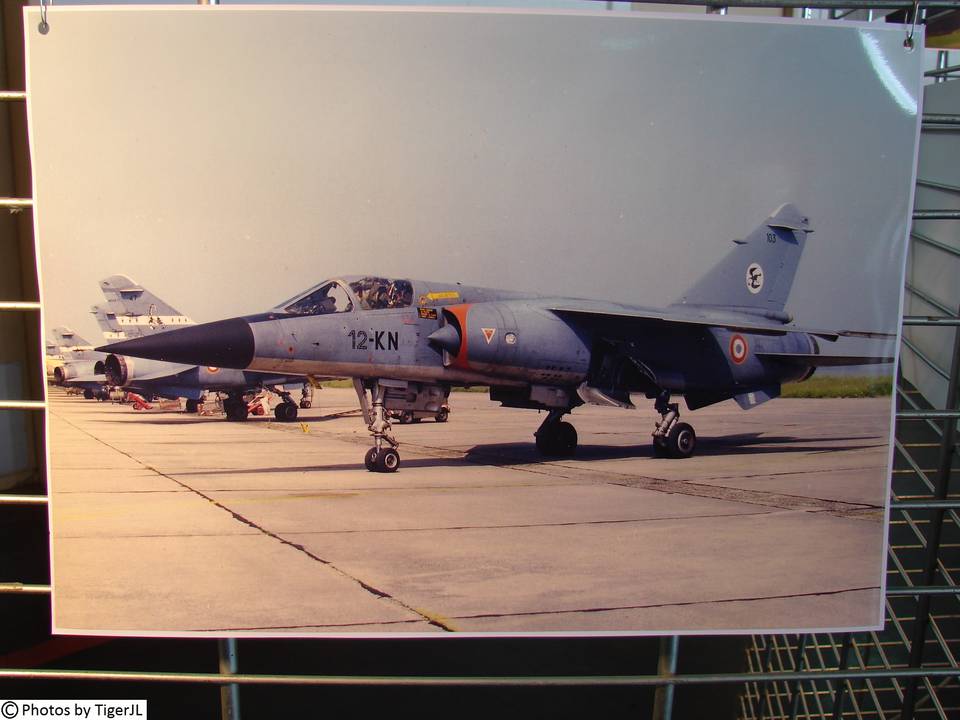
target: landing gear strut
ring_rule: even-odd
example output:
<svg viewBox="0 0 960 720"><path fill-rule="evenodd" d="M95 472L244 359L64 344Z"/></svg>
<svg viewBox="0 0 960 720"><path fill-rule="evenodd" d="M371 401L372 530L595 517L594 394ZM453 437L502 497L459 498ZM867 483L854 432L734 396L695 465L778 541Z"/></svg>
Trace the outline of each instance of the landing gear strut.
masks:
<svg viewBox="0 0 960 720"><path fill-rule="evenodd" d="M661 416L661 420L657 423L653 432L653 451L655 457L688 458L694 454L696 443L696 435L692 426L684 422L679 422L679 407L677 403L670 403L670 391L664 390L658 396L655 403L655 409Z"/></svg>
<svg viewBox="0 0 960 720"><path fill-rule="evenodd" d="M568 409L552 409L535 434L537 448L542 455L550 457L568 457L573 455L576 449L578 441L577 433L573 425L561 420L562 416L570 411Z"/></svg>
<svg viewBox="0 0 960 720"><path fill-rule="evenodd" d="M396 471L400 464L400 457L397 450L398 442L390 433L391 425L388 412L384 408L385 389L377 382L371 390L372 406L368 399L367 392L361 379L354 379L354 386L361 404L364 418L373 437L374 446L365 453L364 464L368 471L390 473Z"/></svg>

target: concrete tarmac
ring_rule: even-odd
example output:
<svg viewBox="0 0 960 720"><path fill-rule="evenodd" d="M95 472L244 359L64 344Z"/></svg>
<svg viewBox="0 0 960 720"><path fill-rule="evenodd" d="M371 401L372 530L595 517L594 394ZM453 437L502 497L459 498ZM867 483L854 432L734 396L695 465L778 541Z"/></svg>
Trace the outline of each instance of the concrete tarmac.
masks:
<svg viewBox="0 0 960 720"><path fill-rule="evenodd" d="M646 402L637 411L583 406L571 414L582 444L573 459L543 461L531 437L542 418L537 412L501 408L480 393L453 393L450 422L394 426L403 463L396 474L369 473L362 462L370 443L351 389L324 389L293 424L258 416L241 423L168 411L135 412L130 406L86 401L53 388L50 393L54 624L60 632L265 634L446 633L727 631L875 626L880 619L884 503L887 493L889 399L777 400L744 413L732 401L683 415L698 431L698 454L687 460L654 459L648 438L656 415Z"/></svg>

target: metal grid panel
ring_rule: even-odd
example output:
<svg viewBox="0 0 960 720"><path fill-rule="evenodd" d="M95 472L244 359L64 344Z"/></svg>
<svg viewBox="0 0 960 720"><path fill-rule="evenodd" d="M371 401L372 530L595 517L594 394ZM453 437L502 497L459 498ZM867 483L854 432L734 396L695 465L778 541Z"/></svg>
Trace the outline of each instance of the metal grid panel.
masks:
<svg viewBox="0 0 960 720"><path fill-rule="evenodd" d="M740 714L743 718L822 718L957 717L960 713L960 690L957 657L960 652L960 596L957 546L960 541L960 499L956 486L960 472L955 441L960 346L957 313L941 306L942 317L905 319L905 325L935 325L957 336L951 369L941 371L950 381L950 407L939 410L929 407L907 383L898 382L898 418L888 565L885 630L871 633L753 636L746 653L746 672L711 674L674 673L683 650L677 637L661 640L657 674L526 676L391 676L237 673L238 646L235 640L218 641L219 672L206 672L0 668L0 680L133 681L221 686L221 707L225 717L239 717L239 685L516 687L658 687L652 710L657 718L671 716L674 689L691 685L741 685ZM812 7L837 9L910 8L904 2L825 1L739 0L724 6ZM0 581L0 594L33 595L48 610L49 585L41 582ZM0 495L4 513L48 504L45 494ZM960 131L960 115L925 116L925 130L954 132ZM0 411L29 412L45 409L44 402L0 400ZM0 312L36 312L39 303L13 300L0 303ZM960 219L960 212L922 209L915 212L915 219ZM33 207L30 199L2 198L0 208L19 210ZM0 92L0 101L23 101L23 91ZM960 7L958 0L923 2L924 7ZM690 0L672 0L677 4L707 5L711 11L722 6ZM912 241L937 244L916 232ZM959 69L955 67L937 71L944 76ZM194 666L185 654L181 666ZM39 366L38 347L32 359Z"/></svg>
<svg viewBox="0 0 960 720"><path fill-rule="evenodd" d="M932 408L918 391L900 377L896 387L898 412L892 485L893 510L890 516L885 627L879 632L838 635L782 636L755 636L746 654L750 672L843 669L854 671L857 676L841 682L826 683L811 679L800 682L748 682L741 698L741 718L750 718L948 718L960 716L960 689L957 658L960 651L960 590L958 586L960 534L960 470L956 442L960 353L960 319L956 311L907 282L906 291L941 313L935 317L904 317L904 326L940 326L940 331L954 335L951 367L941 367L905 337L903 346L947 383L947 408ZM924 132L958 132L956 117L945 115L924 116ZM907 671L911 669L944 671L944 676L870 678L865 671ZM943 254L958 255L958 250L913 229L910 239ZM956 220L955 211L916 210L914 220ZM947 66L941 55L941 68L926 75L944 78L960 69ZM920 178L917 186L957 192L956 188Z"/></svg>

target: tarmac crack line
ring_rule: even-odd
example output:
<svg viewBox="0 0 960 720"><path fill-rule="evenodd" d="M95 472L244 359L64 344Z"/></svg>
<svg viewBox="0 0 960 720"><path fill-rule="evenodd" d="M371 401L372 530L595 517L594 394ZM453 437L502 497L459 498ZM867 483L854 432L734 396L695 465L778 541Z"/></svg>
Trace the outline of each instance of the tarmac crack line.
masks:
<svg viewBox="0 0 960 720"><path fill-rule="evenodd" d="M667 607L679 607L701 605L724 604L739 602L751 602L808 597L820 597L840 595L847 593L874 590L880 590L879 586L865 586L852 588L804 593L792 593L776 595L739 597L689 601L654 603L650 604L571 609L567 610L519 612L517 613L491 613L451 616L457 620L485 619L512 617L566 615L572 614L614 612L618 611L652 609Z"/></svg>
<svg viewBox="0 0 960 720"><path fill-rule="evenodd" d="M461 526L446 526L419 528L381 528L346 530L334 530L299 532L291 533L297 535L356 534L369 533L389 533L480 530L549 528L554 527L569 527L656 522L679 520L687 520L710 519L730 517L748 517L752 518L762 515L776 514L775 510L759 510L752 512L708 514L698 515L683 515L648 518L636 518L605 520L577 521L546 523Z"/></svg>
<svg viewBox="0 0 960 720"><path fill-rule="evenodd" d="M379 589L348 573L327 560L310 551L302 545L291 541L259 525L255 522L243 516L204 493L147 464L130 454L114 446L61 416L62 420L108 448L129 458L143 467L169 480L202 498L216 507L228 513L236 520L279 542L296 550L313 560L329 568L343 577L356 583L367 592L375 596L389 601L418 616L428 623L448 632L453 632L454 629L405 603L387 592Z"/></svg>
<svg viewBox="0 0 960 720"><path fill-rule="evenodd" d="M647 476L638 476L606 470L595 480L623 487L637 487L642 489L670 494L703 497L724 501L731 501L790 510L801 510L809 512L822 512L844 518L861 516L864 510L882 510L884 506L867 503L857 503L781 493L768 493L720 485L711 485ZM444 452L459 455L465 461L475 464L498 467L505 465L516 471L547 475L557 478L557 469L572 471L572 475L560 476L576 483L580 479L591 480L596 471L560 462L553 462L548 466L533 466L524 463L514 464L510 462L485 462L479 458L475 459L461 451L453 451L419 444L420 451ZM772 477L800 474L796 472L778 472L746 477ZM719 476L711 479L720 480L732 478L736 476ZM835 468L809 472L836 472ZM610 480L611 475L620 476L623 480ZM870 469L872 465L860 469Z"/></svg>
<svg viewBox="0 0 960 720"><path fill-rule="evenodd" d="M712 498L711 499L798 511L811 512L821 512L843 518L854 517L861 517L863 512L882 510L884 506L865 503L856 503L776 493L767 493L751 490L686 482L678 484L674 481L670 481L648 478L636 478L630 480L610 481L610 484L672 494Z"/></svg>
<svg viewBox="0 0 960 720"><path fill-rule="evenodd" d="M402 620L375 622L342 623L336 624L314 624L280 625L228 627L210 628L202 632L250 632L276 630L334 629L341 628L362 628L372 626L396 626L418 624L420 620Z"/></svg>

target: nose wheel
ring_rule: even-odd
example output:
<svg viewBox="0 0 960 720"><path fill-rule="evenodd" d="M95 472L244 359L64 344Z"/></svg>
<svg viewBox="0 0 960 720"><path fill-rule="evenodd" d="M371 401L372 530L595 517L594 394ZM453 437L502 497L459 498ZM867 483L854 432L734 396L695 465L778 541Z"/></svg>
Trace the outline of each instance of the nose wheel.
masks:
<svg viewBox="0 0 960 720"><path fill-rule="evenodd" d="M399 453L393 448L382 448L378 451L376 447L368 449L364 459L364 464L368 471L375 472L391 473L396 471L400 464L400 460Z"/></svg>
<svg viewBox="0 0 960 720"><path fill-rule="evenodd" d="M363 415L374 441L374 446L367 451L364 458L364 464L368 471L374 472L391 473L396 471L400 464L400 456L397 450L398 442L390 433L391 427L389 416L384 407L385 389L378 383L371 389L372 405L368 399L367 392L361 380L355 378L354 386L361 404Z"/></svg>
<svg viewBox="0 0 960 720"><path fill-rule="evenodd" d="M310 409L312 406L313 395L314 393L312 385L308 382L303 384L301 394L301 398L299 402L299 407L302 409Z"/></svg>
<svg viewBox="0 0 960 720"><path fill-rule="evenodd" d="M653 440L653 452L655 457L680 459L692 457L696 448L696 435L692 426L684 422L679 422L679 414L678 403L669 403L670 395L669 391L663 391L658 397L655 404L655 409L661 414L661 420L656 425L652 434Z"/></svg>

